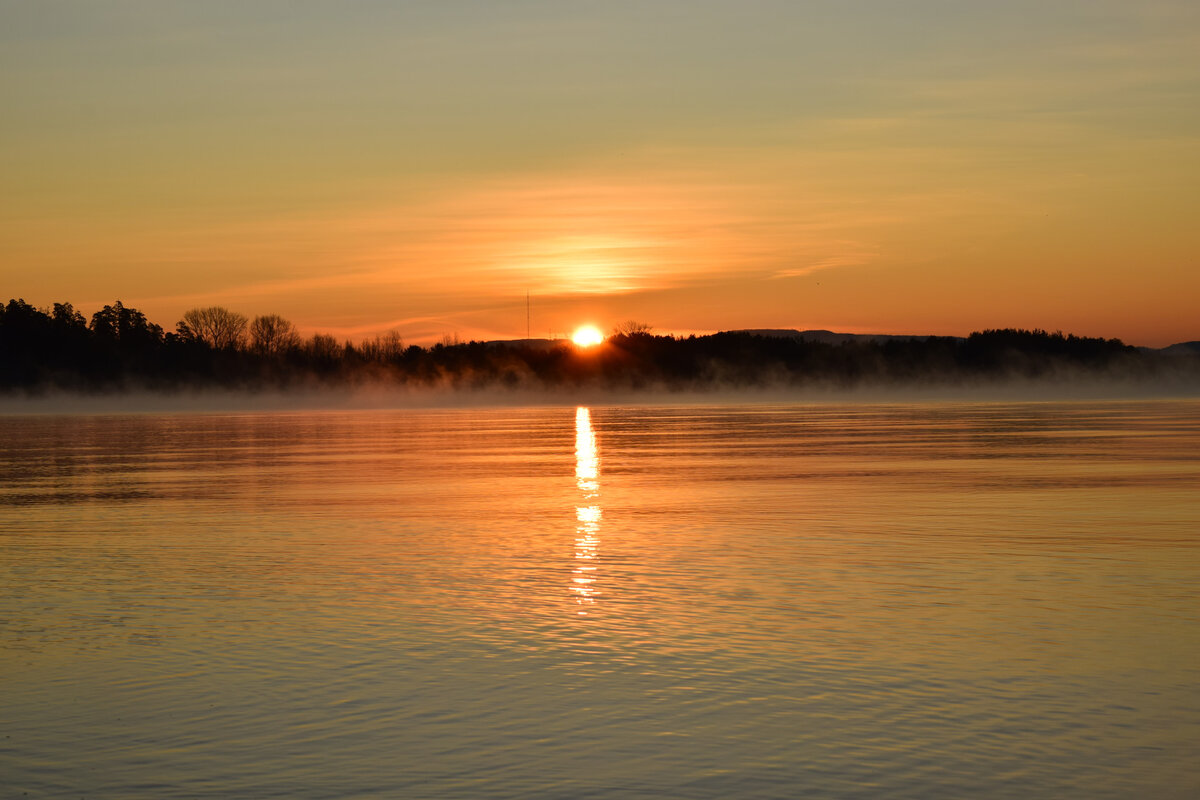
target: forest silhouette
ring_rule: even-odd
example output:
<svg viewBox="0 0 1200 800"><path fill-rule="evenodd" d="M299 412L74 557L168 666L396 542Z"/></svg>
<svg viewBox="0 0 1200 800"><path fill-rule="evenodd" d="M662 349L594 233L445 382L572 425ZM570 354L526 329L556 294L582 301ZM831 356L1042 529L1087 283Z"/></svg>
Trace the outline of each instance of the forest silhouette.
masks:
<svg viewBox="0 0 1200 800"><path fill-rule="evenodd" d="M850 388L896 384L912 386L1028 380L1118 379L1144 382L1166 377L1189 386L1200 386L1200 354L1187 347L1160 351L1126 345L1118 339L1091 338L1040 330L1005 329L977 331L966 337L842 337L840 341L749 331L682 337L654 335L647 324L624 323L599 346L583 349L565 341L462 342L450 338L431 347L407 346L395 331L355 343L319 333L303 339L290 322L274 314L251 319L221 307L191 309L169 332L118 300L85 319L69 302L39 309L15 298L0 309L0 390L8 392L222 389L267 390L374 383L458 389L610 388L703 391L708 389L806 387Z"/></svg>

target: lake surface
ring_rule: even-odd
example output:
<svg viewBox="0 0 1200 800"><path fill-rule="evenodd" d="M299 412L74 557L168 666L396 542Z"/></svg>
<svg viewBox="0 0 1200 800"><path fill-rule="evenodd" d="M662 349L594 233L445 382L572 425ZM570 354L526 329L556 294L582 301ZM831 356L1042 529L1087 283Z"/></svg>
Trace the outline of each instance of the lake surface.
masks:
<svg viewBox="0 0 1200 800"><path fill-rule="evenodd" d="M0 417L0 794L6 797L792 798L797 797L1198 797L1200 783L1200 402L611 407L428 411Z"/></svg>

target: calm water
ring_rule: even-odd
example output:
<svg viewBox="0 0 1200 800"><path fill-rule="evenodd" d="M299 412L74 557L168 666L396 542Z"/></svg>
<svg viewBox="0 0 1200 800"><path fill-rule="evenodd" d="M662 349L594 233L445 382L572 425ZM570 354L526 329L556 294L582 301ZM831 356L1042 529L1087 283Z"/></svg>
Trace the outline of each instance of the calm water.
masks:
<svg viewBox="0 0 1200 800"><path fill-rule="evenodd" d="M1196 403L674 407L179 415L0 417L0 797L739 797L1197 797L1200 777L1200 402Z"/></svg>

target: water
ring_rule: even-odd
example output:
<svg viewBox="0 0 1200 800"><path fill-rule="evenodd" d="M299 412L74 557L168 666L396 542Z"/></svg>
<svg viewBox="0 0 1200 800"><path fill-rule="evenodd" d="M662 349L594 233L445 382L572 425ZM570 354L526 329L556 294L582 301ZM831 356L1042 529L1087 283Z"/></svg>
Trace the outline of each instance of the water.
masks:
<svg viewBox="0 0 1200 800"><path fill-rule="evenodd" d="M1192 797L1200 793L1200 402L969 405L676 407L181 415L0 417L0 795L18 797L555 797Z"/></svg>

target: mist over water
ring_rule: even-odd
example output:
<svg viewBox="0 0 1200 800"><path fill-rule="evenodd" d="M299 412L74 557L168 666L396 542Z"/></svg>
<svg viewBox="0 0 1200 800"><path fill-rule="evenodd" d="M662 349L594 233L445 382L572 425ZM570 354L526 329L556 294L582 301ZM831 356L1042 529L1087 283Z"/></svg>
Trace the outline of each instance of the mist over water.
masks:
<svg viewBox="0 0 1200 800"><path fill-rule="evenodd" d="M413 386L384 381L247 390L213 388L160 390L132 389L84 392L49 389L0 393L0 415L71 414L189 413L486 408L490 407L691 405L734 404L874 404L928 402L976 403L1186 399L1200 397L1200 379L1186 371L1179 374L1138 377L1130 375L1064 375L1038 379L1018 377L947 381L905 382L869 381L850 386L815 379L804 385L769 381L749 386L720 380L692 388L658 385L620 388L597 386L513 386L491 385L475 388L456 386Z"/></svg>
<svg viewBox="0 0 1200 800"><path fill-rule="evenodd" d="M98 415L0 416L0 708L5 709L0 774L16 796L563 797L1193 797L1200 787L1193 749L1200 738L1200 542L1200 401L579 406Z"/></svg>

